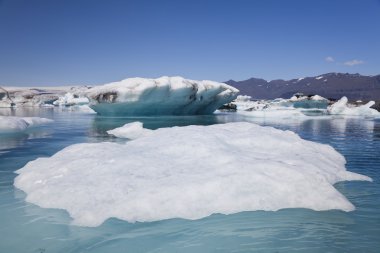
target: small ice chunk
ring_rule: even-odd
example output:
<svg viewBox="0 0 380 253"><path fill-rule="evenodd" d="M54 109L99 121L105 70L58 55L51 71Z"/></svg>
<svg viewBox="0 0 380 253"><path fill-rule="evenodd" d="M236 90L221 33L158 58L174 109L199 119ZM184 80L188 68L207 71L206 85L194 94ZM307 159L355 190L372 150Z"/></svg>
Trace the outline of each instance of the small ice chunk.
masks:
<svg viewBox="0 0 380 253"><path fill-rule="evenodd" d="M107 131L107 133L115 136L121 138L125 138L133 140L147 135L151 133L152 131L153 130L143 128L143 123L141 122L131 122L133 123L128 123L122 126L123 127L116 128L112 130Z"/></svg>
<svg viewBox="0 0 380 253"><path fill-rule="evenodd" d="M370 107L372 107L375 103L374 101L370 101L366 104L364 105L356 106L348 104L348 100L345 96L327 108L328 113L334 115L344 115L359 116L380 117L380 112Z"/></svg>
<svg viewBox="0 0 380 253"><path fill-rule="evenodd" d="M251 96L247 95L238 95L236 99L235 100L235 101L240 102L247 102L251 100L252 98Z"/></svg>
<svg viewBox="0 0 380 253"><path fill-rule="evenodd" d="M329 100L323 97L318 95L317 95L315 95L311 97L311 100L322 101Z"/></svg>

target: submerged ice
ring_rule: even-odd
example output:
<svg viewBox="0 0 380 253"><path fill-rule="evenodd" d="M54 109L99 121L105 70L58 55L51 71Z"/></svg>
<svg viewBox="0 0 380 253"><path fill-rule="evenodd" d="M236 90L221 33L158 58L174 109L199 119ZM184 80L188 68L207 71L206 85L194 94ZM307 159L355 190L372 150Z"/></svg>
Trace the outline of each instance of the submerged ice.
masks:
<svg viewBox="0 0 380 253"><path fill-rule="evenodd" d="M372 180L365 176L346 171L344 157L330 146L303 140L293 132L280 130L270 127L263 127L250 123L228 123L219 125L161 128L123 144L106 142L100 143L75 144L64 149L49 158L40 158L30 162L18 172L14 185L28 194L25 200L45 208L58 208L67 210L76 225L89 226L97 226L109 218L113 217L131 222L140 221L153 221L174 218L197 219L216 213L229 214L245 211L264 210L277 210L285 208L307 208L318 210L340 209L349 212L355 208L333 185L337 182L347 180ZM140 131L140 125L136 124L131 126Z"/></svg>
<svg viewBox="0 0 380 253"><path fill-rule="evenodd" d="M236 98L238 90L226 84L212 81L198 81L186 79L179 77L164 77L155 79L137 78L131 78L116 82L94 87L88 90L86 94L91 100L91 108L101 115L181 115L210 114L224 104L229 102Z"/></svg>

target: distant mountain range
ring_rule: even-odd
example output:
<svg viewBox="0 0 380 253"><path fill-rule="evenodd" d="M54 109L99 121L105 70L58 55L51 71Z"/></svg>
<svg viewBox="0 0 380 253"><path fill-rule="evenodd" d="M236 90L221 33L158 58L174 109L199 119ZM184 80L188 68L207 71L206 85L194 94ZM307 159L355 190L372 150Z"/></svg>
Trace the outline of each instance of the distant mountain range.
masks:
<svg viewBox="0 0 380 253"><path fill-rule="evenodd" d="M306 95L317 94L327 98L336 99L346 96L351 100L380 100L380 75L372 76L366 76L358 74L340 73L327 73L318 76L301 78L289 80L281 80L283 79L268 81L257 78L252 78L242 81L229 80L226 83L240 90L240 94L245 95L249 95L256 99L290 98L294 94L300 92Z"/></svg>

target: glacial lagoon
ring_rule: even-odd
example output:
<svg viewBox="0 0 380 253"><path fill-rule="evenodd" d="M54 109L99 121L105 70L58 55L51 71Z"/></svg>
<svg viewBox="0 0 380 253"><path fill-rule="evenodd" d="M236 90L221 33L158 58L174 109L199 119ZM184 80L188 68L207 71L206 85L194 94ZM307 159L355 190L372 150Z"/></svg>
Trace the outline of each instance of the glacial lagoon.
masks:
<svg viewBox="0 0 380 253"><path fill-rule="evenodd" d="M376 252L380 246L380 189L379 185L380 173L380 121L376 119L369 119L354 117L345 117L298 119L283 119L279 120L247 117L233 113L222 113L205 116L120 117L104 117L65 111L58 108L19 108L14 110L1 108L1 115L34 116L54 119L54 123L16 134L4 135L0 136L0 207L0 235L0 252L17 252L233 252ZM15 171L21 168L28 162L40 157L49 157L69 145L78 143L115 142L123 142L127 140L111 137L106 131L134 121L143 122L145 128L154 129L164 127L194 125L208 125L221 123L247 121L266 126L273 126L280 129L293 131L304 139L331 145L345 157L347 170L372 177L373 182L355 181L337 183L335 186L357 209L348 213L339 210L319 211L298 208L275 211L261 211L241 212L229 215L215 214L198 220L172 219L149 222L139 222L131 223L113 218L96 227L87 227L71 225L72 220L65 210L41 208L25 201L26 194L14 187Z"/></svg>

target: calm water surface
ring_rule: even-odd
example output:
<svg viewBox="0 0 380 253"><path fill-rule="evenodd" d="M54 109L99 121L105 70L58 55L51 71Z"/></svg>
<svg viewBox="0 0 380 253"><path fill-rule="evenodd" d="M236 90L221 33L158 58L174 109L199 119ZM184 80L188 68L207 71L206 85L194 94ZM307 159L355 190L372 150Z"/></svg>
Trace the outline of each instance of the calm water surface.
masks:
<svg viewBox="0 0 380 253"><path fill-rule="evenodd" d="M233 114L223 114L207 116L120 118L111 118L60 111L56 109L1 109L0 115L37 116L55 119L53 124L30 130L22 134L0 135L0 252L65 252L248 252L380 252L380 121L367 119L351 118L296 120L266 120L243 118ZM94 228L79 227L70 225L70 218L66 212L62 210L40 208L25 201L25 193L13 187L13 181L16 175L14 171L24 166L27 162L40 157L50 156L65 147L74 143L111 141L124 142L105 134L108 130L136 120L142 121L145 127L153 129L161 127L196 124L205 125L235 121L250 121L296 132L305 139L330 144L346 157L348 170L364 174L373 178L375 182L344 182L335 185L356 207L356 210L348 213L340 211L315 211L303 209L288 209L275 212L244 212L232 215L215 215L202 219L193 221L178 219L133 224L111 218L101 226Z"/></svg>

